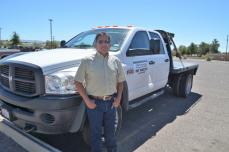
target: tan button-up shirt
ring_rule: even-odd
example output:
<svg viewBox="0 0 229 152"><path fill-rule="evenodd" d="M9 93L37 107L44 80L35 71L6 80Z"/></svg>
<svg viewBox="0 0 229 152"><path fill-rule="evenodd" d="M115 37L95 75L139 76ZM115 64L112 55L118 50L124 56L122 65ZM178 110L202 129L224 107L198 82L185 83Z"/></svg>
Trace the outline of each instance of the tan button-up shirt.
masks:
<svg viewBox="0 0 229 152"><path fill-rule="evenodd" d="M117 92L116 86L118 82L122 82L125 81L125 76L123 68L120 61L119 60L116 56L109 55L105 57L98 52L95 52L97 53L93 55L85 58L81 60L81 63L75 76L75 81L82 83L85 81L86 87L86 91L88 95L101 96L110 95Z"/></svg>

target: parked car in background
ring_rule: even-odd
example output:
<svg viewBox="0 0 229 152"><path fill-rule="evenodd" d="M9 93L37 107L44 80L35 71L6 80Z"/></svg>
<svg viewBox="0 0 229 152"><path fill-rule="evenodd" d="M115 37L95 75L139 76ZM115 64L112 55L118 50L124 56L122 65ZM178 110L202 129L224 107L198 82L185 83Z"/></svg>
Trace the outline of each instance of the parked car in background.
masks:
<svg viewBox="0 0 229 152"><path fill-rule="evenodd" d="M15 53L19 53L21 51L18 49L12 49L0 48L0 59L1 59L5 57Z"/></svg>

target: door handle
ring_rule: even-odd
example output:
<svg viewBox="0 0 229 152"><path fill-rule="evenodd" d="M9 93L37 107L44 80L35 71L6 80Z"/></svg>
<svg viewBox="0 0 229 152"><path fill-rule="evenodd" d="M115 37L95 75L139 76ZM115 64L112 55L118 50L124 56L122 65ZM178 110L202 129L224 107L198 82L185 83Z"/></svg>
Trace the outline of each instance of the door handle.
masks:
<svg viewBox="0 0 229 152"><path fill-rule="evenodd" d="M155 64L155 61L149 61L149 63L150 65Z"/></svg>
<svg viewBox="0 0 229 152"><path fill-rule="evenodd" d="M168 62L169 62L169 59L166 59L163 61Z"/></svg>

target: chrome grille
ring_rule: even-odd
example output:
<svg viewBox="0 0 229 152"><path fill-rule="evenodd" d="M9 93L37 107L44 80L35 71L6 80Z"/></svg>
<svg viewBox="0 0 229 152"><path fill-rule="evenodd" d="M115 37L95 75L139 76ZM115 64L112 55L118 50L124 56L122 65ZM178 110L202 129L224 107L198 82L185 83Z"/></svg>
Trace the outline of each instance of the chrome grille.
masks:
<svg viewBox="0 0 229 152"><path fill-rule="evenodd" d="M6 75L10 74L9 73L9 66L8 65L5 65L1 66L1 74Z"/></svg>
<svg viewBox="0 0 229 152"><path fill-rule="evenodd" d="M17 67L15 67L15 78L19 78L29 80L35 80L35 76L33 71L31 70L21 68Z"/></svg>
<svg viewBox="0 0 229 152"><path fill-rule="evenodd" d="M21 92L24 93L28 93L32 94L36 92L35 88L35 84L33 83L23 82L19 81L15 81L15 91Z"/></svg>
<svg viewBox="0 0 229 152"><path fill-rule="evenodd" d="M9 88L9 79L5 77L1 76L1 81L2 85L7 86L5 87Z"/></svg>
<svg viewBox="0 0 229 152"><path fill-rule="evenodd" d="M28 67L24 65L20 65L13 63L15 64L12 64L0 65L0 85L1 85L3 89L7 90L19 95L31 97L39 94L39 89L36 89L40 87L39 79L42 77L41 73L36 71L37 70L31 67Z"/></svg>
<svg viewBox="0 0 229 152"><path fill-rule="evenodd" d="M9 66L7 65L2 65L0 69L1 75L0 74L1 78L0 81L1 79L1 84L6 87L9 88L10 87L9 84Z"/></svg>

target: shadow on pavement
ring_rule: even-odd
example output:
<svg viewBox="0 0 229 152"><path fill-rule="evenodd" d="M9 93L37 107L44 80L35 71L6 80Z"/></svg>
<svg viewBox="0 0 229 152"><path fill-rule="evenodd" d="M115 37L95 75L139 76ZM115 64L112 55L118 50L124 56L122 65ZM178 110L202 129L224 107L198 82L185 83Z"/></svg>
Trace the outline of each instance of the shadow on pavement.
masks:
<svg viewBox="0 0 229 152"><path fill-rule="evenodd" d="M150 138L152 138L156 135L158 131L168 124L174 121L178 115L179 116L184 115L196 105L202 96L199 94L193 92L186 98L181 98L173 96L170 90L167 90L165 94L152 101L149 101L143 105L135 109L133 109L127 112L123 113L123 121L122 128L119 134L118 138L119 148L119 152L132 152L140 146Z"/></svg>
<svg viewBox="0 0 229 152"><path fill-rule="evenodd" d="M76 133L72 134L68 133L70 134L53 135L48 135L36 134L32 134L35 136L54 147L62 151L63 152L88 152L90 151L89 147L87 147L83 141L82 137L80 133Z"/></svg>

